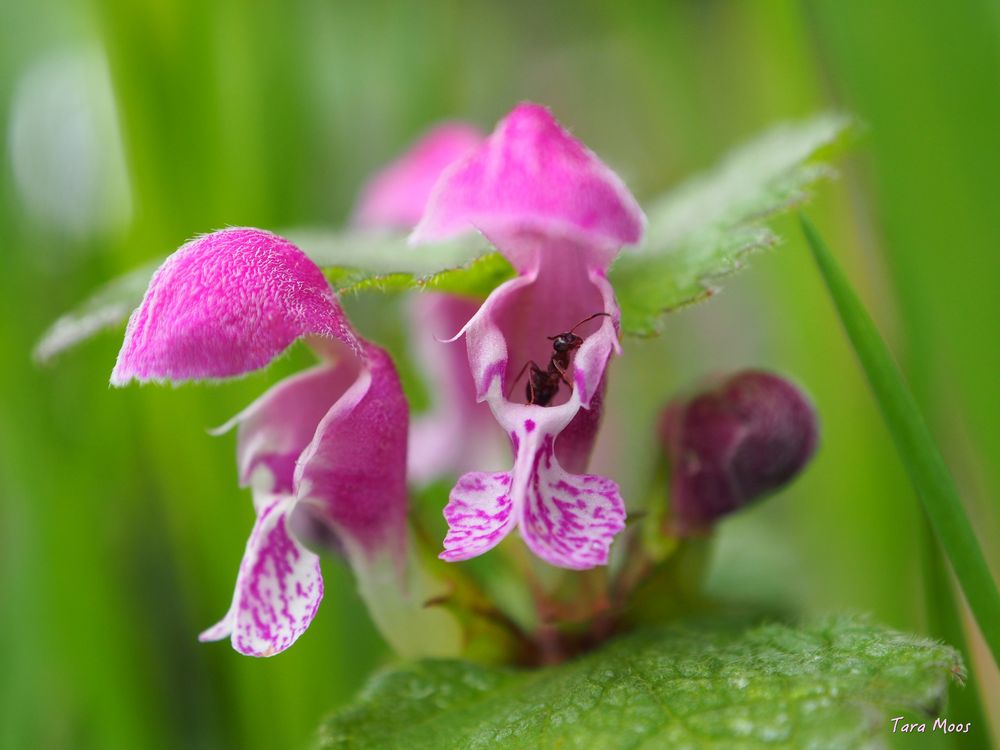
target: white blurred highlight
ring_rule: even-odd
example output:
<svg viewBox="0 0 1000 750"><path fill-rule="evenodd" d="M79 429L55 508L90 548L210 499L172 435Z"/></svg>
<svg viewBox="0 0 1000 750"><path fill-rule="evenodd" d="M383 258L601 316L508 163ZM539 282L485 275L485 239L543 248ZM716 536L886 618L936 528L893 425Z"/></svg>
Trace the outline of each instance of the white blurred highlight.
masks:
<svg viewBox="0 0 1000 750"><path fill-rule="evenodd" d="M117 113L107 66L101 53L91 51L64 51L36 60L23 71L15 88L10 109L7 144L17 190L25 208L38 223L80 239L114 230L128 222L132 211L131 195L117 120Z"/></svg>

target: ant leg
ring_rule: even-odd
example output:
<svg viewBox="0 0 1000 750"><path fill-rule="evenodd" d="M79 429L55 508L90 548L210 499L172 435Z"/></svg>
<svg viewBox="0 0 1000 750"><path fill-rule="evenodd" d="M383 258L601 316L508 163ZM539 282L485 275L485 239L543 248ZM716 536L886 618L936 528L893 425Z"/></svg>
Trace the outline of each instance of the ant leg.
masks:
<svg viewBox="0 0 1000 750"><path fill-rule="evenodd" d="M528 360L521 369L516 377L511 383L505 396L508 400L514 389L517 383L524 374L528 367L533 365L537 369L539 369L537 364L532 360Z"/></svg>
<svg viewBox="0 0 1000 750"><path fill-rule="evenodd" d="M566 371L560 368L557 363L553 362L552 365L558 373L562 382L572 389L573 385L566 377Z"/></svg>
<svg viewBox="0 0 1000 750"><path fill-rule="evenodd" d="M517 383L523 375L526 370L531 362L530 360L524 364L524 365L518 373L514 380L511 383L505 396L508 400L514 389Z"/></svg>

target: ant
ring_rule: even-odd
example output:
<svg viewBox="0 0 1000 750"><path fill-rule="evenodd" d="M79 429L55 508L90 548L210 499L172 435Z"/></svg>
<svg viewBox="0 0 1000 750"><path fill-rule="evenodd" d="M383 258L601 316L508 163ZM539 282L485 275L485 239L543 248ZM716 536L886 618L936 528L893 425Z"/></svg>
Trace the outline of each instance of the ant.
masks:
<svg viewBox="0 0 1000 750"><path fill-rule="evenodd" d="M529 379L526 385L526 403L530 405L548 406L558 392L561 382L572 388L572 384L566 379L566 373L569 368L571 354L581 347L583 339L573 333L577 328L595 318L602 316L611 316L606 312L598 312L582 320L566 332L547 337L553 344L553 353L547 369L543 369L531 359L525 364L511 385L508 397L526 370L530 367Z"/></svg>

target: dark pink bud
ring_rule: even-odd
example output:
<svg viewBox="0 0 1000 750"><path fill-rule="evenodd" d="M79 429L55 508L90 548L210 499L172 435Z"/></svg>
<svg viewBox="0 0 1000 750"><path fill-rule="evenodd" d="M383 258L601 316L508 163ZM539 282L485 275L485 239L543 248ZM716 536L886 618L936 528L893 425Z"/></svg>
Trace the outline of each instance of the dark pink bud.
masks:
<svg viewBox="0 0 1000 750"><path fill-rule="evenodd" d="M777 490L794 478L804 467L815 451L818 429L815 411L802 391L786 379L764 371L747 370L728 377L713 388L686 400L676 400L667 407L661 423L661 433L670 463L670 506L674 530L681 534L689 534L709 527L721 517Z"/></svg>

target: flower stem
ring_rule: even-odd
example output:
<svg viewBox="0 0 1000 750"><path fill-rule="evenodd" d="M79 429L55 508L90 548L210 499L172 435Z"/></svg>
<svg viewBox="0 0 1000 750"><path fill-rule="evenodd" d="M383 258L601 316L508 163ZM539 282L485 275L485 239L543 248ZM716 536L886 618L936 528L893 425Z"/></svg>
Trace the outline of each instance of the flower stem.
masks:
<svg viewBox="0 0 1000 750"><path fill-rule="evenodd" d="M995 661L1000 665L1000 597L953 481L915 402L877 329L831 253L808 218L800 214L802 229L846 331L869 381L884 418L930 523L948 558Z"/></svg>

